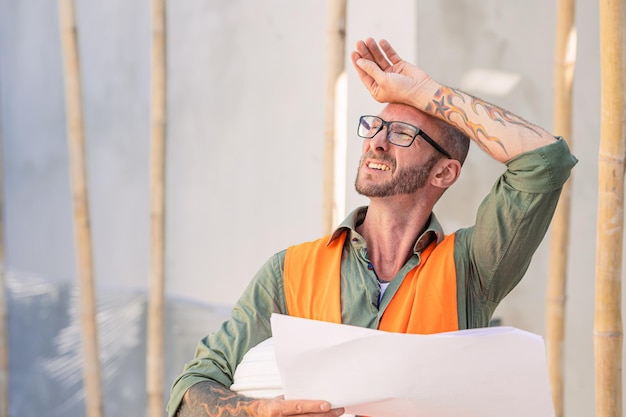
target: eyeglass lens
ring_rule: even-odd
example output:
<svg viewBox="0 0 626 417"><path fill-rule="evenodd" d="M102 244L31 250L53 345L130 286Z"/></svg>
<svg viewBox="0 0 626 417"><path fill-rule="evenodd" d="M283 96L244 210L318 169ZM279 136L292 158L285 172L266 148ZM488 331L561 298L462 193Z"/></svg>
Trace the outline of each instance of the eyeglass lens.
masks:
<svg viewBox="0 0 626 417"><path fill-rule="evenodd" d="M358 136L365 138L373 138L383 127L387 126L387 138L391 143L403 146L409 146L418 132L417 128L409 124L402 122L387 122L378 117L372 116L362 116L359 123Z"/></svg>

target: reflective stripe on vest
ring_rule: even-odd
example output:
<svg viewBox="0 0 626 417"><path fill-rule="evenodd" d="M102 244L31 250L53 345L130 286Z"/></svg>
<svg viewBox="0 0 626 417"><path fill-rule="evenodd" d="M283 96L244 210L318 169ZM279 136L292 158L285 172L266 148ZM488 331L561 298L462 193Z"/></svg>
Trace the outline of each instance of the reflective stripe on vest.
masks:
<svg viewBox="0 0 626 417"><path fill-rule="evenodd" d="M379 325L380 330L405 333L426 334L458 330L456 274L453 254L454 248L454 233L439 243L433 242L421 252L419 264L407 274L385 310ZM341 258L347 231L327 245L328 237L287 248L284 264L284 288L288 313L293 316L336 323L341 323L341 293L340 284Z"/></svg>

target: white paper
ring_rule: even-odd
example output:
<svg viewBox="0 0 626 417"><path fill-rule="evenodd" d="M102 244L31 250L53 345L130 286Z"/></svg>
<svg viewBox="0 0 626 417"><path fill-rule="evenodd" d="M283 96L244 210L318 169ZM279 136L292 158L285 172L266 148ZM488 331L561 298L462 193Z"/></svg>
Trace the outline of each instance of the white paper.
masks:
<svg viewBox="0 0 626 417"><path fill-rule="evenodd" d="M335 407L346 407L346 413L376 417L555 417L547 372L543 339L537 335L511 327L496 327L427 335L414 335L386 332L274 314L271 319L276 359L286 399L304 399L327 400Z"/></svg>

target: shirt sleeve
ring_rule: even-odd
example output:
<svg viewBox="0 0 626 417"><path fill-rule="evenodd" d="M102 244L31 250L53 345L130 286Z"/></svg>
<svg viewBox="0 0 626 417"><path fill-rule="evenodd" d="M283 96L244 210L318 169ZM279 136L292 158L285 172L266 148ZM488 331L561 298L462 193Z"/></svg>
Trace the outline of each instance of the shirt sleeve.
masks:
<svg viewBox="0 0 626 417"><path fill-rule="evenodd" d="M185 365L182 373L174 382L171 389L167 410L170 417L175 415L185 393L192 385L205 380L212 380L220 383L227 387L232 386L235 369L245 354L250 349L271 336L270 317L273 312L284 314L286 310L284 297L283 282L283 271L284 251L275 255L267 261L257 273L231 311L229 319L224 322L217 331L206 336L200 340L196 348L194 359Z"/></svg>
<svg viewBox="0 0 626 417"><path fill-rule="evenodd" d="M524 275L536 250L546 234L564 184L577 160L571 153L565 140L558 138L554 143L517 156L507 163L507 170L499 179L479 207L475 226L457 231L455 247L459 307L465 314L466 327L483 327L488 325L490 317L498 304L519 282Z"/></svg>

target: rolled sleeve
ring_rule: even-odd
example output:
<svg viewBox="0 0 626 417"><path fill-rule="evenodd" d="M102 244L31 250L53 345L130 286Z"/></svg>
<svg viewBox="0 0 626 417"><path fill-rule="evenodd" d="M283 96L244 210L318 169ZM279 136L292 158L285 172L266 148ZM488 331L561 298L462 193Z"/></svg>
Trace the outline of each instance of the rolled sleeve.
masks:
<svg viewBox="0 0 626 417"><path fill-rule="evenodd" d="M551 144L530 152L523 153L510 160L507 164L507 171L503 177L503 181L514 189L528 193L544 193L559 190L564 184L569 177L572 168L577 163L577 159L571 154L567 142L563 139L559 137L555 142Z"/></svg>

